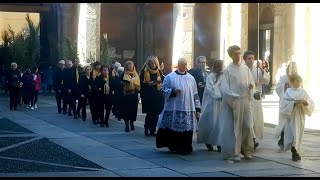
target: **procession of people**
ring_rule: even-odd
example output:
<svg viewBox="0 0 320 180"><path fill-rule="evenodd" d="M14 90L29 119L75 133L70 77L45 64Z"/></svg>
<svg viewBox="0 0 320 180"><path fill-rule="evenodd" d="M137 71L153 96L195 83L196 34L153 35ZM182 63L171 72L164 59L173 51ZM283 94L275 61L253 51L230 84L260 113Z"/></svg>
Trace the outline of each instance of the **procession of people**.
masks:
<svg viewBox="0 0 320 180"><path fill-rule="evenodd" d="M217 150L221 155L223 159L235 162L241 162L242 155L247 159L252 159L256 149L263 140L264 124L262 103L263 93L263 86L269 84L270 78L269 72L263 66L263 62L257 59L253 51L245 51L243 57L239 46L235 45L229 47L227 51L232 61L229 65L225 65L223 60L214 60L212 70L207 69L207 60L205 56L199 56L196 60L196 67L188 70L187 60L181 57L178 61L177 69L168 74L164 73L163 65L156 56L148 56L141 70L137 70L134 63L130 61L125 62L124 67L118 62L114 61L110 67L97 61L91 65L81 67L79 59L72 60L60 60L52 76L52 83L55 93L58 113L71 116L75 119L81 119L85 121L90 118L93 124L105 128L109 127L110 113L114 115L117 120L124 120L124 132L134 131L137 118L139 101L141 97L142 111L145 115L144 136L156 136L156 148L168 148L170 152L185 155L193 153L193 134L197 133L197 143L204 144L209 151ZM278 140L279 147L284 150L291 150L293 161L301 160L300 150L306 115L311 116L314 109L314 103L302 86L302 78L298 75L296 64L291 61L285 74L277 84L276 91L280 98L279 121L275 136ZM17 64L13 62L10 70L6 77L10 93L10 110L17 110L17 105L19 101L19 90L23 90L25 106L32 109L37 108L38 93L41 88L41 76L37 68L26 67L22 77ZM91 118L87 115L87 106L90 110Z"/></svg>

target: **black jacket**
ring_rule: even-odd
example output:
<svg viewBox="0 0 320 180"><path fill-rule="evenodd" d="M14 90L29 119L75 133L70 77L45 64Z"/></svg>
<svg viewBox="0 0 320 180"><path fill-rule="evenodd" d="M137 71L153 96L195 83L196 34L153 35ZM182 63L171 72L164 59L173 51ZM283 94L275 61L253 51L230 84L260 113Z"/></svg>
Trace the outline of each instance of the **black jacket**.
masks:
<svg viewBox="0 0 320 180"><path fill-rule="evenodd" d="M92 89L91 85L92 86L91 78L88 79L86 75L84 74L82 75L81 76L79 81L79 85L80 95L82 95L82 94L86 96L84 97L88 97L91 93L91 87Z"/></svg>
<svg viewBox="0 0 320 180"><path fill-rule="evenodd" d="M141 83L140 95L142 103L142 112L145 113L151 113L159 115L163 109L164 103L164 99L161 90L157 90L157 85L155 85L151 86L146 83L143 83L144 79L144 70L143 68L140 74L140 85ZM157 74L150 74L150 77L151 81L157 81ZM161 71L161 80L163 83L164 77Z"/></svg>
<svg viewBox="0 0 320 180"><path fill-rule="evenodd" d="M94 86L96 91L98 95L103 95L104 86L106 82L103 78L103 77L102 73L100 76L96 77L96 79L94 81ZM110 83L110 78L109 80L109 85L110 91L109 95L112 95L112 83ZM101 89L100 91L98 90Z"/></svg>
<svg viewBox="0 0 320 180"><path fill-rule="evenodd" d="M17 70L14 70L10 69L7 74L6 78L8 85L9 88L18 88L20 87L21 77L20 71L16 69Z"/></svg>
<svg viewBox="0 0 320 180"><path fill-rule="evenodd" d="M202 69L197 68L193 68L188 71L188 73L189 73L194 77L197 85L198 94L201 102L202 102L202 99L205 87L205 81L204 77L202 73ZM199 85L202 84L202 87Z"/></svg>
<svg viewBox="0 0 320 180"><path fill-rule="evenodd" d="M64 78L64 75L65 69L61 69L59 68L55 70L53 74L53 80L54 90L56 91L60 90L64 90L64 85L65 83L63 82Z"/></svg>

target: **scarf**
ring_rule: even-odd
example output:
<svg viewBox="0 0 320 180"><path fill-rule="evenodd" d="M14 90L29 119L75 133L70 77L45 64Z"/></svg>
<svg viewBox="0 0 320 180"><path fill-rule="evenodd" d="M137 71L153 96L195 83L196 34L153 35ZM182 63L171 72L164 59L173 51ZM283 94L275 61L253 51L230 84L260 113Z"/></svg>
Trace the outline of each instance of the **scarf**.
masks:
<svg viewBox="0 0 320 180"><path fill-rule="evenodd" d="M147 66L144 71L144 79L143 83L149 83L151 80L150 74L157 74L157 78L156 81L161 81L161 74L159 70L158 69L154 70L151 69ZM162 83L157 83L157 90L159 91L161 89Z"/></svg>
<svg viewBox="0 0 320 180"><path fill-rule="evenodd" d="M124 92L132 90L138 90L139 92L140 88L140 81L139 76L135 70L132 72L128 72L127 70L124 74L123 80L130 82L131 83L124 83Z"/></svg>
<svg viewBox="0 0 320 180"><path fill-rule="evenodd" d="M109 78L110 77L104 77L103 79L105 82L103 92L103 94L108 95L110 93Z"/></svg>
<svg viewBox="0 0 320 180"><path fill-rule="evenodd" d="M95 78L101 74L101 73L95 70L93 70L92 75L94 81L95 79Z"/></svg>

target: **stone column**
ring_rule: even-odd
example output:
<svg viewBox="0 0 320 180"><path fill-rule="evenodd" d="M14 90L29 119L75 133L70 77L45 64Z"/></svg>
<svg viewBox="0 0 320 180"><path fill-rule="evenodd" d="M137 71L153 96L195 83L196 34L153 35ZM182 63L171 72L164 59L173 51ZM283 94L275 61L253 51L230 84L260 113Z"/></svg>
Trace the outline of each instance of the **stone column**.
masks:
<svg viewBox="0 0 320 180"><path fill-rule="evenodd" d="M247 50L248 48L248 28L249 30L248 21L248 5L249 7L248 3L242 3L241 6L241 42L240 46L243 51Z"/></svg>
<svg viewBox="0 0 320 180"><path fill-rule="evenodd" d="M248 18L246 17L248 12L248 4L238 3L222 3L221 6L221 18L220 51L220 58L225 61L225 64L228 65L232 60L229 56L227 52L228 47L234 45L238 45L243 50L247 49L248 35Z"/></svg>
<svg viewBox="0 0 320 180"><path fill-rule="evenodd" d="M81 3L80 8L78 35L78 51L79 57L81 64L86 64L92 62L87 62L87 60L92 59L99 61L100 59L100 19L101 3Z"/></svg>
<svg viewBox="0 0 320 180"><path fill-rule="evenodd" d="M173 68L176 66L179 58L183 57L187 60L188 64L188 69L192 69L194 62L194 9L195 3L175 3L173 9L173 18L174 36L173 49L172 64Z"/></svg>
<svg viewBox="0 0 320 180"><path fill-rule="evenodd" d="M283 45L282 47L283 37L282 31L283 25L282 27L283 22L282 21L282 17L284 9L284 4L282 3L275 3L277 4L273 6L274 8L274 23L273 46L272 68L272 83L273 85L277 83L278 79L278 71L279 67L281 67L283 59L282 55L282 51Z"/></svg>
<svg viewBox="0 0 320 180"><path fill-rule="evenodd" d="M143 7L144 21L144 50L145 48L143 60L144 60L144 62L146 57L154 54L153 30L152 17L152 11L151 7L149 3L145 3Z"/></svg>

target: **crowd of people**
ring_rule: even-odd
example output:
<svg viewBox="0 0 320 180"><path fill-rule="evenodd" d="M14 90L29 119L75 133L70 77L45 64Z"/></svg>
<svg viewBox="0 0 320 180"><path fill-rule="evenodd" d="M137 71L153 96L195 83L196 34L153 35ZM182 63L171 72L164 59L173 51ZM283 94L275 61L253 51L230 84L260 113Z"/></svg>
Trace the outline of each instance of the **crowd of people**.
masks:
<svg viewBox="0 0 320 180"><path fill-rule="evenodd" d="M197 142L205 144L209 151L213 151L215 147L222 154L222 158L236 162L241 161L241 154L247 159L251 159L254 152L263 138L264 130L263 107L262 109L263 85L269 84L270 76L262 61L256 60L254 52L247 51L242 54L240 47L235 45L228 48L228 53L233 62L225 67L223 60L214 60L212 71L207 71L206 67L207 60L205 56L199 56L196 60L196 66L188 71L186 58L179 58L177 69L164 76L163 67L156 56L149 56L139 74L132 61L127 61L123 66L118 62L113 62L111 67L95 62L92 66L88 65L82 68L78 59L72 60L59 60L57 69L52 76L53 87L56 93L56 99L58 113L72 116L76 119L81 118L85 122L87 118L86 106L89 106L92 122L103 127L109 127L109 119L111 112L119 121L124 120L124 132L135 131L134 123L137 119L138 104L141 97L142 113L146 113L144 131L145 136L156 136L156 148L166 147L172 152L186 155L193 152L192 141L193 133L197 131ZM291 149L293 161L301 160L299 153L304 127L305 115L311 116L314 109L314 103L302 86L302 78L298 75L296 63L291 62L287 68L286 75L282 76L276 86L276 91L280 98L279 117L279 124L276 129L275 138L279 138L278 145L283 150ZM16 109L19 88L24 90L24 101L27 107L36 108L37 97L41 82L37 67L32 72L27 68L25 73L21 76L16 64L12 63L8 79L10 94L10 109Z"/></svg>

